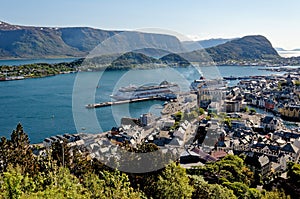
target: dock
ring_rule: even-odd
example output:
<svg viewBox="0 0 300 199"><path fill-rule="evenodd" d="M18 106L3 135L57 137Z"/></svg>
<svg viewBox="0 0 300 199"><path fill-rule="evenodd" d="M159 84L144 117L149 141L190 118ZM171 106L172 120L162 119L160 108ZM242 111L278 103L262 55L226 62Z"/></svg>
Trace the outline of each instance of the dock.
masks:
<svg viewBox="0 0 300 199"><path fill-rule="evenodd" d="M264 78L267 76L261 75L259 76L245 76L241 77L235 76L223 77L224 80L242 80L257 79Z"/></svg>
<svg viewBox="0 0 300 199"><path fill-rule="evenodd" d="M98 108L110 106L131 103L146 101L155 100L159 100L166 101L175 100L177 99L173 97L161 96L157 96L153 97L139 98L127 100L113 101L100 103L90 104L86 105L86 108Z"/></svg>

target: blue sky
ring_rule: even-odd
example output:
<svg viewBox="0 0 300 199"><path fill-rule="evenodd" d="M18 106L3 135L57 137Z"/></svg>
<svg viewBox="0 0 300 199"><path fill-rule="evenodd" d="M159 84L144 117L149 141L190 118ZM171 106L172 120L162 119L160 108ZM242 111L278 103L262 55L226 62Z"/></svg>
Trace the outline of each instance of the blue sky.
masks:
<svg viewBox="0 0 300 199"><path fill-rule="evenodd" d="M300 0L269 0L174 0L50 0L0 0L0 20L15 24L43 26L87 26L104 29L119 29L133 30L143 28L158 28L172 30L191 37L200 39L215 38L233 38L247 35L260 34L264 35L272 42L274 47L282 47L287 49L300 48Z"/></svg>

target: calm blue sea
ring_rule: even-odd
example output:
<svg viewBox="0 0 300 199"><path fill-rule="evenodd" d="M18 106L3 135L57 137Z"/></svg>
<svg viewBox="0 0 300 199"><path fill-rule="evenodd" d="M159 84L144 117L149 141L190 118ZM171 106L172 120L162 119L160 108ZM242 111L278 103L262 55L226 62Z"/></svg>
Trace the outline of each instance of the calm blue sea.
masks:
<svg viewBox="0 0 300 199"><path fill-rule="evenodd" d="M85 105L89 103L109 101L112 93L122 86L126 86L130 84L140 85L144 85L152 83L159 83L164 80L176 82L180 85L182 90L187 89L189 85L194 79L198 79L202 73L205 76L231 76L266 75L271 73L269 71L257 70L262 67L223 66L219 67L203 67L197 70L194 68L180 68L175 70L169 68L145 70L121 71L95 72L85 72L74 74L66 74L43 78L0 82L0 136L4 136L9 137L12 131L20 121L28 134L32 143L36 143L40 142L46 137L59 134L80 132L97 133L109 130L114 126L118 125L121 117L138 117L143 113L151 112L158 115L161 109L162 101L156 101L140 102L135 104L114 106L97 109L86 109Z"/></svg>

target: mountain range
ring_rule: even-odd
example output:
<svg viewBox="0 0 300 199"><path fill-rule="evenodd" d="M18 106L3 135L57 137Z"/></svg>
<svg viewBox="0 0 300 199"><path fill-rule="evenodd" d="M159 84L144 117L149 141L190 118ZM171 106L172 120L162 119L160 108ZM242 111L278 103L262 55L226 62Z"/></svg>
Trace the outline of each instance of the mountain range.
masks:
<svg viewBox="0 0 300 199"><path fill-rule="evenodd" d="M218 45L223 44L229 41L234 40L232 39L216 38L217 39L212 38L214 39L201 40L197 41L184 41L181 43L185 46L184 47L192 51L193 50L198 50L213 47Z"/></svg>
<svg viewBox="0 0 300 199"><path fill-rule="evenodd" d="M108 47L103 47L107 52L102 53L108 53L112 52L116 53L129 51L133 49L151 48L171 50L178 52L183 50L181 43L176 37L162 34L156 34L128 31L110 31L85 27L54 28L52 27L38 27L26 26L12 25L4 22L0 22L0 59L11 58L38 58L61 57L82 57L95 52L95 48L100 45L98 44L109 45ZM108 42L103 42L105 40Z"/></svg>
<svg viewBox="0 0 300 199"><path fill-rule="evenodd" d="M213 61L240 60L269 59L275 59L280 57L270 42L263 36L259 35L247 36L242 38L232 39L219 39L205 40L194 42L181 42L174 36L162 34L147 33L131 31L112 31L97 29L86 27L71 27L63 28L26 26L12 25L4 22L0 22L0 59L23 58L39 58L62 57L101 57L114 54L117 59L114 63L125 63L127 59L131 59L131 63L134 57L138 57L147 62L157 62L156 58L161 62L167 62L174 63L174 59L184 64L188 61L208 61L212 59ZM135 52L132 54L127 54L122 57L118 57L127 52ZM147 56L142 58L140 54ZM178 55L174 57L174 52Z"/></svg>

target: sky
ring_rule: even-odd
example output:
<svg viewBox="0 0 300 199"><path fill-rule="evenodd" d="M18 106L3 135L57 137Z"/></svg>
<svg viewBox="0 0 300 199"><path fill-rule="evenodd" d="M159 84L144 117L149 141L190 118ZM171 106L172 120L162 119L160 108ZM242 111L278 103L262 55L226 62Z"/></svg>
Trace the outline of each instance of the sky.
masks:
<svg viewBox="0 0 300 199"><path fill-rule="evenodd" d="M264 35L271 41L274 47L281 47L287 49L291 49L300 48L300 1L298 0L187 0L50 0L0 0L0 21L21 25L48 26L62 27L71 26L85 26L103 29L116 30L138 30L144 28L156 28L174 31L194 39L225 38L235 38L250 35Z"/></svg>

